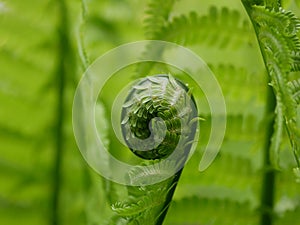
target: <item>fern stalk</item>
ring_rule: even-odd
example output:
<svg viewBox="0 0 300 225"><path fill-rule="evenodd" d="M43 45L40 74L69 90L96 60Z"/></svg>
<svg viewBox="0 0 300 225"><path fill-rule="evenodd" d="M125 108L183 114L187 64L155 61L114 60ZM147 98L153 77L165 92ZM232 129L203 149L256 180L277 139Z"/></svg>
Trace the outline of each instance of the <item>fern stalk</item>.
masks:
<svg viewBox="0 0 300 225"><path fill-rule="evenodd" d="M176 173L172 182L173 184L177 184L172 187L172 188L168 193L166 198L164 206L162 207L163 211L162 212L159 216L155 225L162 225L164 220L166 216L171 202L176 188L178 182L180 177L183 170L181 169L180 171Z"/></svg>
<svg viewBox="0 0 300 225"><path fill-rule="evenodd" d="M274 168L270 159L270 155L271 151L270 151L272 144L272 138L274 134L275 115L274 112L276 108L276 98L273 91L271 87L268 87L267 94L266 108L265 115L265 123L266 121L265 127L266 131L264 141L265 141L264 145L264 174L262 178L261 196L261 200L260 204L261 212L260 225L269 225L273 224L273 215L274 201L275 191L276 187L275 186L276 172Z"/></svg>
<svg viewBox="0 0 300 225"><path fill-rule="evenodd" d="M61 185L62 163L64 148L64 136L63 125L65 110L65 94L66 88L67 74L71 71L70 66L74 66L74 62L69 62L72 56L69 37L68 34L69 29L68 24L68 17L67 8L66 4L64 0L58 0L57 2L58 12L60 17L58 23L58 39L57 66L56 70L57 82L57 95L56 120L55 147L54 163L53 174L53 197L51 221L52 225L60 225L59 212L59 200L61 192Z"/></svg>

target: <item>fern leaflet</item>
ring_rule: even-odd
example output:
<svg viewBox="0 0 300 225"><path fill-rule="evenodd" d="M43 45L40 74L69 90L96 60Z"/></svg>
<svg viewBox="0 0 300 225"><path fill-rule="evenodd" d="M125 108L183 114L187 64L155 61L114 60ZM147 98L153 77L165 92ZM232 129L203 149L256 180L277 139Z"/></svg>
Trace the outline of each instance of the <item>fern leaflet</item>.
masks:
<svg viewBox="0 0 300 225"><path fill-rule="evenodd" d="M167 0L163 1L151 0L148 5L148 7L146 11L147 16L144 22L145 23L145 27L146 35L145 33L146 38L153 39L158 39L159 37L158 36L162 27L166 24L170 16L171 11L175 2L175 0Z"/></svg>

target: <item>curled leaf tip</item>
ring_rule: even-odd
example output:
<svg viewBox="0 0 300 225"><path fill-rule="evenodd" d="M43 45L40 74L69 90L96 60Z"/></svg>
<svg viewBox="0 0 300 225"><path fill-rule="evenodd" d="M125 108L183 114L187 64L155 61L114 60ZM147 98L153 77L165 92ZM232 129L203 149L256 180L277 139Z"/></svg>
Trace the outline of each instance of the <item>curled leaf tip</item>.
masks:
<svg viewBox="0 0 300 225"><path fill-rule="evenodd" d="M160 159L168 157L177 147L182 148L183 154L187 148L183 147L192 140L196 132L197 124L191 123L198 115L194 100L191 95L187 86L169 74L160 74L162 75L149 76L138 81L129 93L123 107L121 120L122 133L128 146L134 154L144 159Z"/></svg>

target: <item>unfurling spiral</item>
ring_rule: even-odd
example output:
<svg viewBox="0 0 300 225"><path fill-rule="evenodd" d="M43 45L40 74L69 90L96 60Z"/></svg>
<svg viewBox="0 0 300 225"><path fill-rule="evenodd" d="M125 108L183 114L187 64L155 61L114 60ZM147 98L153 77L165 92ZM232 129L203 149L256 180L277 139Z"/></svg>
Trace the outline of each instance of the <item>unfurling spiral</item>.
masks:
<svg viewBox="0 0 300 225"><path fill-rule="evenodd" d="M175 149L179 149L179 157L186 155L190 150L197 128L197 121L198 115L194 100L190 93L188 88L180 81L169 75L162 74L144 78L135 84L128 95L123 106L121 118L121 123L122 133L126 143L133 153L144 159L160 159L165 158L172 154Z"/></svg>

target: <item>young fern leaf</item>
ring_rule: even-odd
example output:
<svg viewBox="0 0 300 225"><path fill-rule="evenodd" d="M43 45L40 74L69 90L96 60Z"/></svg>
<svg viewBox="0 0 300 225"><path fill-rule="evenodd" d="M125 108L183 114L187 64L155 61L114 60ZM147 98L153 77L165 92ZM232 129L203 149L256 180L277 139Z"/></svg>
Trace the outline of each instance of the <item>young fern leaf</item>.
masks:
<svg viewBox="0 0 300 225"><path fill-rule="evenodd" d="M155 77L149 77L140 81L137 85L134 86L123 107L122 116L122 129L123 135L128 146L135 154L144 159L161 159L169 156L179 144L187 143L192 140L190 136L190 132L195 132L195 125L190 128L183 128L183 124L189 125L190 121L197 116L189 95L186 93L187 89L182 83L178 83L172 76L160 75ZM179 143L180 138L185 139ZM147 151L144 149L152 149Z"/></svg>
<svg viewBox="0 0 300 225"><path fill-rule="evenodd" d="M300 158L299 152L300 140L299 128L296 121L297 113L297 103L289 86L290 72L294 70L298 70L299 66L297 61L297 57L300 51L300 42L297 35L300 25L299 19L295 15L280 8L277 10L276 8L270 9L265 6L261 6L253 5L249 11L250 17L256 29L257 36L260 43L262 52L270 77L270 84L275 91L277 103L276 110L277 117L275 125L275 134L273 137L271 160L275 166L278 166L278 154L281 140L282 126L282 122L283 120L287 129L298 168L300 166L299 162Z"/></svg>
<svg viewBox="0 0 300 225"><path fill-rule="evenodd" d="M191 148L195 135L198 123L194 122L197 117L197 110L195 107L193 98L189 94L187 87L170 75L158 75L142 79L135 85L134 85L123 106L122 117L122 132L124 139L131 151L139 157L147 160L141 166L137 166L132 169L128 177L129 181L132 185L139 184L138 186L128 186L128 200L117 202L111 206L116 215L114 222L118 217L125 224L152 224L161 225L166 214L174 192L183 167ZM166 177L165 174L170 174L169 178L165 179L158 183L154 183L152 179L159 177Z"/></svg>

